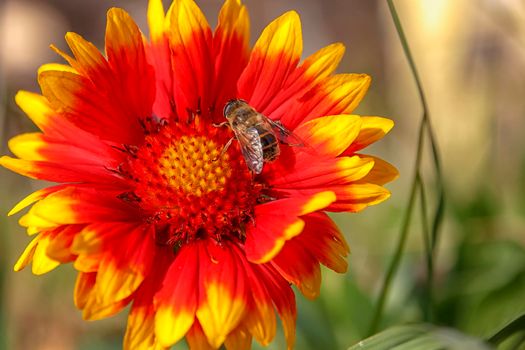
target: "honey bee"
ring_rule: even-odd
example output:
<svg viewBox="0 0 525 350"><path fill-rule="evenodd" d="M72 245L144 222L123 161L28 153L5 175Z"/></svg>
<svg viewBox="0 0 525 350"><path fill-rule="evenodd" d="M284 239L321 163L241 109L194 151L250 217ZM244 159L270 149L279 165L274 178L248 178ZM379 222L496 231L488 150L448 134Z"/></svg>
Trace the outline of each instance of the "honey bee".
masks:
<svg viewBox="0 0 525 350"><path fill-rule="evenodd" d="M223 113L227 121L221 124L229 124L237 139L248 168L256 174L261 174L265 162L270 162L276 159L280 153L279 141L292 146L301 146L303 145L299 138L280 124L273 121L257 111L245 101L241 99L232 99L226 103ZM233 140L232 137L224 147L223 152L228 148Z"/></svg>

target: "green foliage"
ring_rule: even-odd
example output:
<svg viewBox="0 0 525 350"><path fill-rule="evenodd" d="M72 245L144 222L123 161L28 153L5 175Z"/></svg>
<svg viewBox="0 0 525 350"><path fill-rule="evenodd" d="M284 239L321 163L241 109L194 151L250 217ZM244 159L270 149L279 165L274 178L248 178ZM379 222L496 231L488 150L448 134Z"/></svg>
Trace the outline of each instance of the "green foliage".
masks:
<svg viewBox="0 0 525 350"><path fill-rule="evenodd" d="M440 312L442 316L441 320L454 325L472 334L484 337L490 336L507 324L525 312L525 249L517 243L509 241L490 241L479 243L465 243L460 246L457 262L448 278ZM455 310L455 319L446 319L447 315L453 314L451 310Z"/></svg>
<svg viewBox="0 0 525 350"><path fill-rule="evenodd" d="M388 329L362 341L351 347L347 350L444 350L487 350L491 348L479 340L465 335L452 329L442 328L424 324L417 325L397 326Z"/></svg>

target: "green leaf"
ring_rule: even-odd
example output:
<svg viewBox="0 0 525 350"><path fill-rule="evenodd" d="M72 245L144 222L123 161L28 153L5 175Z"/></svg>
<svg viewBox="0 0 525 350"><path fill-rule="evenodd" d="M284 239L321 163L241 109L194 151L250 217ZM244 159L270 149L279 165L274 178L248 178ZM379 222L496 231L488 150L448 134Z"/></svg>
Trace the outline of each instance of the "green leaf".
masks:
<svg viewBox="0 0 525 350"><path fill-rule="evenodd" d="M492 349L490 346L475 338L470 337L450 328L442 328L426 324L418 324L416 325L396 326L388 329L362 341L350 347L348 350L457 350L487 350Z"/></svg>
<svg viewBox="0 0 525 350"><path fill-rule="evenodd" d="M517 242L499 240L493 241L462 244L456 264L452 269L448 281L441 290L442 295L441 304L438 310L440 314L438 319L440 323L451 325L469 334L482 338L487 338L493 335L508 324L525 313L525 300L523 296L525 292L525 249Z"/></svg>
<svg viewBox="0 0 525 350"><path fill-rule="evenodd" d="M490 338L488 342L492 344L497 345L503 342L517 333L522 333L525 329L525 314L524 314L509 323ZM523 338L523 334L521 334L521 338Z"/></svg>

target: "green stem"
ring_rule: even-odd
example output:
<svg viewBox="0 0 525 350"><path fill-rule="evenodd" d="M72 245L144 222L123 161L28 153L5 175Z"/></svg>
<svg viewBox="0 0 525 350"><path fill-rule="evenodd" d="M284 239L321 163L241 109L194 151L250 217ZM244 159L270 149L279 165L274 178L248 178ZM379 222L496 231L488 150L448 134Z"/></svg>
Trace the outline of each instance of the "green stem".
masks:
<svg viewBox="0 0 525 350"><path fill-rule="evenodd" d="M382 318L383 311L386 300L391 284L399 266L404 249L407 237L417 192L419 182L424 140L425 134L429 136L437 176L438 192L438 202L432 225L432 233L431 256L434 256L439 236L439 230L443 215L444 207L444 196L442 176L440 157L432 126L430 122L429 111L427 101L422 86L421 81L397 12L393 0L387 0L390 12L406 58L415 81L423 110L422 116L419 127L418 141L414 172L409 199L403 220L396 249L383 283L369 330L369 335L376 333ZM430 266L429 276L433 276L433 262Z"/></svg>
<svg viewBox="0 0 525 350"><path fill-rule="evenodd" d="M394 4L392 0L387 0L388 6L406 58L417 86L418 94L423 108L422 119L426 125L426 130L429 136L433 160L436 172L436 183L438 187L438 202L435 214L433 219L432 232L432 250L434 251L439 239L439 230L443 216L445 199L440 155L435 135L430 118L427 101L416 65L412 55L398 15Z"/></svg>
<svg viewBox="0 0 525 350"><path fill-rule="evenodd" d="M419 173L417 175L417 180L419 183L420 200L421 206L422 230L423 238L427 269L427 282L424 288L424 294L426 298L424 306L424 322L431 322L433 318L433 256L430 230L429 230L427 202L425 188L423 180Z"/></svg>
<svg viewBox="0 0 525 350"><path fill-rule="evenodd" d="M419 130L418 145L416 159L416 167L411 187L409 200L408 203L403 220L396 249L383 283L377 305L376 306L368 334L370 336L376 333L381 320L385 302L394 276L399 266L404 249L414 206L416 198L417 190L419 186L417 179L419 175L419 171L418 171L422 156L422 146L424 139L424 123L422 120Z"/></svg>
<svg viewBox="0 0 525 350"><path fill-rule="evenodd" d="M525 330L525 315L523 315L508 324L502 329L495 334L486 341L495 346L499 345L501 343L516 332Z"/></svg>

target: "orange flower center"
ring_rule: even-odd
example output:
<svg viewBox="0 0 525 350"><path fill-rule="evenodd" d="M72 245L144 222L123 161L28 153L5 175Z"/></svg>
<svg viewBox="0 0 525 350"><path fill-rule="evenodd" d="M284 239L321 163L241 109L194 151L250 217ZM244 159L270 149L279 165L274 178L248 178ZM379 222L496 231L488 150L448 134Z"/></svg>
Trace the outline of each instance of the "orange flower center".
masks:
<svg viewBox="0 0 525 350"><path fill-rule="evenodd" d="M145 124L146 136L142 145L135 147L125 147L129 154L128 160L121 167L121 172L127 178L132 190L120 195L121 199L134 203L140 208L145 220L157 226L157 243L179 246L189 241L210 236L218 240L227 239L245 240L244 225L253 217L253 209L261 195L262 185L255 182L252 175L248 170L236 142L224 153L223 148L231 134L224 128L216 128L197 119L191 124L175 123L171 125L150 120Z"/></svg>
<svg viewBox="0 0 525 350"><path fill-rule="evenodd" d="M229 157L227 153L222 154L220 146L215 142L203 136L183 136L176 140L172 141L166 148L159 159L157 169L151 169L159 174L156 176L161 178L166 190L176 189L200 197L212 191L219 191L223 189L232 172L228 159Z"/></svg>

